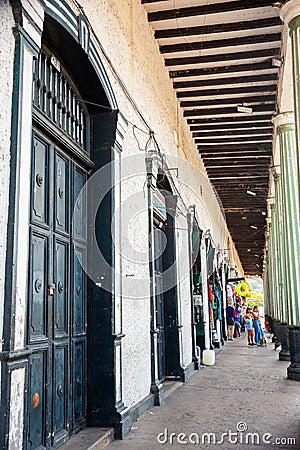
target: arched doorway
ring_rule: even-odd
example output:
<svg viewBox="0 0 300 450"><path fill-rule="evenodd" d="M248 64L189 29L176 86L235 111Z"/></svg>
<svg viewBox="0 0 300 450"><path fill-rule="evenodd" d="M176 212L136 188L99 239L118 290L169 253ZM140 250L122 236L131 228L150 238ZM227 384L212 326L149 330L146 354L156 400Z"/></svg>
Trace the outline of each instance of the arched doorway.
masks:
<svg viewBox="0 0 300 450"><path fill-rule="evenodd" d="M89 349L89 326L88 299L92 300L88 292L90 283L81 263L88 255L87 231L83 219L87 212L88 199L79 204L75 202L90 173L102 164L100 155L95 156L94 146L95 136L101 133L101 114L111 108L99 80L82 48L77 44L69 33L51 17L46 15L41 51L34 62L33 87L32 150L30 207L30 239L28 293L27 344L30 351L28 376L27 419L26 445L28 449L57 448L73 434L85 426L88 413L88 366L92 353ZM114 128L115 118L103 120ZM77 208L76 221L72 221L74 208Z"/></svg>

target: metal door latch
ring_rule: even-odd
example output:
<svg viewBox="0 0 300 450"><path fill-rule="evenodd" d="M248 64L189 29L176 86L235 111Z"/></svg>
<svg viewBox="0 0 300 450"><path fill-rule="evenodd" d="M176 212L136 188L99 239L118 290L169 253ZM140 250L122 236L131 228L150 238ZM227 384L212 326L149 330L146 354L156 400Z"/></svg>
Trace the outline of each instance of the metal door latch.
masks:
<svg viewBox="0 0 300 450"><path fill-rule="evenodd" d="M51 283L49 283L48 286L48 295L50 296L54 296L55 286L55 284Z"/></svg>

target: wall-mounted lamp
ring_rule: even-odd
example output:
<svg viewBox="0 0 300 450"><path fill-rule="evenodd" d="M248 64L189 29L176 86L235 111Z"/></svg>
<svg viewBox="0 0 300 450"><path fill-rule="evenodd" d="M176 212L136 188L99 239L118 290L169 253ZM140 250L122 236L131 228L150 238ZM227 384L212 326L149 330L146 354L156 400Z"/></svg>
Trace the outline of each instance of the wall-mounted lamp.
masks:
<svg viewBox="0 0 300 450"><path fill-rule="evenodd" d="M253 111L254 110L250 107L248 107L241 105L237 105L237 112L246 113L251 114Z"/></svg>
<svg viewBox="0 0 300 450"><path fill-rule="evenodd" d="M283 63L283 58L280 56L276 56L278 57L273 57L271 60L273 68L274 67L278 67L278 68L282 67Z"/></svg>
<svg viewBox="0 0 300 450"><path fill-rule="evenodd" d="M254 225L250 225L250 228L257 230L258 228L258 227Z"/></svg>
<svg viewBox="0 0 300 450"><path fill-rule="evenodd" d="M207 229L203 235L203 238L206 239L211 239L211 234L210 229Z"/></svg>
<svg viewBox="0 0 300 450"><path fill-rule="evenodd" d="M250 190L248 190L245 192L249 195L256 196L256 193Z"/></svg>

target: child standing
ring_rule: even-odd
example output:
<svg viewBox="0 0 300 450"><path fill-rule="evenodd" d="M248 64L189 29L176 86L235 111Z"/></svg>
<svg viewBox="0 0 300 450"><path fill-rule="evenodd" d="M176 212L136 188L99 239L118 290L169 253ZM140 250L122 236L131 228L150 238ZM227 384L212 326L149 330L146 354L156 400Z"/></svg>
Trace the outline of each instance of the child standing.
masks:
<svg viewBox="0 0 300 450"><path fill-rule="evenodd" d="M253 318L252 314L251 309L249 306L246 310L246 313L243 319L245 322L245 327L247 331L248 335L248 344L249 346L253 346L255 345L254 340L254 335Z"/></svg>

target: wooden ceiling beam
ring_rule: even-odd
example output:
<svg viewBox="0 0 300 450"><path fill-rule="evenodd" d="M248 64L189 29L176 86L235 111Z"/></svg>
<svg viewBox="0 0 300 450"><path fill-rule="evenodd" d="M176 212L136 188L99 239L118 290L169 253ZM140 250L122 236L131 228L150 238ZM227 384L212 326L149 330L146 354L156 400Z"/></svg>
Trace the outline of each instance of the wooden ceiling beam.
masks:
<svg viewBox="0 0 300 450"><path fill-rule="evenodd" d="M237 114L237 108L235 107L226 107L222 108L223 107L219 108L199 109L184 110L183 115L185 116L183 117L204 116L218 115L217 116L224 114ZM275 111L275 104L273 103L271 104L267 104L255 105L251 106L253 113L258 112L270 112L274 113Z"/></svg>
<svg viewBox="0 0 300 450"><path fill-rule="evenodd" d="M247 152L243 152L231 151L233 152L228 152L204 153L200 152L202 160L205 162L206 161L216 161L216 164L221 158L221 160L225 160L229 161L234 160L236 159L241 161L246 160L249 158L258 158L261 160L265 159L270 158L272 152L266 153L263 154L265 155L261 155L261 152L255 151Z"/></svg>
<svg viewBox="0 0 300 450"><path fill-rule="evenodd" d="M281 39L281 33L272 33L268 34L259 34L232 38L222 39L218 39L201 41L187 42L175 44L161 45L160 48L160 52L163 54L168 53L187 52L193 50L201 50L214 49L226 47L235 47L235 46L259 44L263 43L266 44L270 42L276 42L280 43Z"/></svg>
<svg viewBox="0 0 300 450"><path fill-rule="evenodd" d="M238 207L234 208L230 206L226 208L233 211L236 213L239 211L242 214L247 213L247 216L251 214L255 215L255 209L253 209L253 204L252 206L248 207L243 204L239 203ZM223 191L222 190L221 195L224 199L225 198L227 194L229 197L231 192L231 200L233 191L235 196L238 193L243 193L243 195L246 195L246 191L244 186L243 188L236 186L232 186L227 190L229 191ZM265 197L261 197L264 195L268 192L268 188L266 185L265 187L262 191L261 195L259 198L259 203L265 202L263 203L266 205ZM227 209L226 212L228 212Z"/></svg>
<svg viewBox="0 0 300 450"><path fill-rule="evenodd" d="M247 153L248 152L252 154L251 151L257 152L262 155L268 155L269 157L271 150L272 152L272 147L268 144L251 143L247 144L246 142L242 144L223 145L222 150L218 151L214 148L210 146L204 145L198 145L197 147L201 155L208 154L208 155L213 154L219 155L220 154L225 154L238 152L239 153L243 152Z"/></svg>
<svg viewBox="0 0 300 450"><path fill-rule="evenodd" d="M217 14L242 10L260 8L268 6L272 6L275 0L257 0L254 3L253 0L240 0L238 1L234 1L210 4L206 4L197 6L178 8L157 11L148 13L148 21L152 22L173 19L178 19L187 17L200 16L205 16L209 14Z"/></svg>
<svg viewBox="0 0 300 450"><path fill-rule="evenodd" d="M255 135L255 136L259 135L263 135L272 136L273 130L273 128L269 127L269 128L247 129L237 130L239 129L224 130L220 131L220 130L201 131L193 132L192 135L195 138L210 137L212 138L220 136L221 137L237 136L244 135Z"/></svg>
<svg viewBox="0 0 300 450"><path fill-rule="evenodd" d="M261 50L248 51L240 52L226 53L211 55L202 55L194 57L190 57L168 58L165 59L165 64L167 67L188 65L191 66L195 64L204 64L214 62L222 62L229 63L233 61L240 60L247 60L252 59L273 57L278 56L280 51L279 47L277 48L272 48Z"/></svg>
<svg viewBox="0 0 300 450"><path fill-rule="evenodd" d="M155 38L158 39L189 36L204 35L215 33L222 33L238 31L242 31L254 29L259 29L271 27L281 26L282 22L279 17L268 17L266 18L246 21L236 22L228 22L217 24L188 27L184 27L165 29L160 29L155 31Z"/></svg>
<svg viewBox="0 0 300 450"><path fill-rule="evenodd" d="M276 100L276 96L262 93L255 96L244 97L236 97L217 99L208 99L181 101L179 105L183 108L187 107L210 106L223 105L230 104L234 104L236 105L245 103L246 104L268 102L273 102Z"/></svg>
<svg viewBox="0 0 300 450"><path fill-rule="evenodd" d="M205 138L203 139L196 138L195 141L196 144L209 145L213 148L214 146L217 150L225 144L233 143L235 145L239 145L246 142L246 143L250 141L253 142L272 142L272 135L268 135L270 136L266 136L238 137L231 137L226 136L217 140L213 141L210 139Z"/></svg>
<svg viewBox="0 0 300 450"><path fill-rule="evenodd" d="M191 68L187 69L172 71L168 72L171 79L175 78L192 77L208 75L213 75L229 73L250 72L260 71L264 70L275 69L272 66L271 59L267 59L266 61L255 63L242 64L221 66L213 67L199 68L195 69Z"/></svg>
<svg viewBox="0 0 300 450"><path fill-rule="evenodd" d="M238 166L240 165L232 166L225 166L224 164L224 167L207 167L206 165L206 169L207 173L218 174L223 174L227 176L227 175L232 174L236 174L240 172L244 171L248 173L253 172L258 174L256 175L260 175L263 174L267 176L269 172L269 167L268 165L264 165L260 166L258 165Z"/></svg>
<svg viewBox="0 0 300 450"><path fill-rule="evenodd" d="M271 123L272 116L273 115L269 114L268 115L252 116L254 115L246 116L233 117L207 118L199 118L189 119L188 118L187 123L191 125L196 125L203 124L213 126L216 124L222 123L227 124L235 124L240 122L244 123L245 122L268 121Z"/></svg>
<svg viewBox="0 0 300 450"><path fill-rule="evenodd" d="M278 81L278 73L271 73L269 74L258 74L249 76L245 76L233 77L212 79L194 80L183 81L177 82L173 82L173 86L175 89L188 88L201 87L212 86L216 86L220 87L220 86L228 84L232 84L236 85L242 83L257 83L265 81Z"/></svg>
<svg viewBox="0 0 300 450"><path fill-rule="evenodd" d="M272 84L270 85L244 86L233 88L225 88L207 89L199 90L181 91L177 91L177 96L179 99L183 98L196 97L217 96L215 97L221 96L239 94L246 93L244 94L259 93L271 93L277 91L277 84Z"/></svg>
<svg viewBox="0 0 300 450"><path fill-rule="evenodd" d="M273 130L273 125L270 119L269 121L257 122L235 123L226 123L222 124L210 123L190 125L190 130L193 132L198 132L205 133L203 132L212 133L218 133L218 132L227 134L232 131L236 131L241 133L253 131L254 132L262 133L266 130Z"/></svg>
<svg viewBox="0 0 300 450"><path fill-rule="evenodd" d="M242 183L237 184L229 186L225 185L219 186L220 188L221 195L228 193L229 194L234 191L236 192L241 191L239 192L243 191L245 195L247 190L251 189L251 188L256 190L254 191L260 193L264 194L268 192L268 183L266 182L260 182L256 185L251 184L242 182ZM244 204L239 203L239 208L244 210L245 208ZM260 197L260 201L263 200L266 205L266 200L265 198L261 199ZM253 196L248 195L249 199L251 198L255 199L255 197ZM218 182L214 184L218 185Z"/></svg>
<svg viewBox="0 0 300 450"><path fill-rule="evenodd" d="M263 182L268 183L269 181L269 177L261 176L263 177L258 177L252 176L254 177L247 177L247 179L237 179L239 178L226 179L226 183L231 184L237 184L241 183L242 180L244 184L249 184L254 185L260 182L263 183ZM212 182L214 186L216 185L220 187L224 184L222 180L222 183L221 180L218 176L218 178L212 178ZM222 178L223 180L226 178Z"/></svg>
<svg viewBox="0 0 300 450"><path fill-rule="evenodd" d="M236 144L224 145L222 147L222 152L230 152L239 151L239 152L252 150L256 151L261 152L262 155L264 155L271 150L272 150L272 146L270 144L248 143L244 143L240 144ZM218 152L212 148L214 147L207 145L197 145L198 148L201 152L216 153Z"/></svg>
<svg viewBox="0 0 300 450"><path fill-rule="evenodd" d="M226 191L221 190L220 194L220 198L224 200L229 199L230 203L229 208L236 208L240 207L241 211L245 211L251 209L252 212L254 206L261 209L261 205L267 206L266 205L266 201L265 196L267 192L267 187L261 190L260 194L255 199L251 201L249 197L247 202L245 198L245 203L243 201L243 209L241 209L241 205L239 197L236 197L237 207L232 207L231 202L232 204L236 201L232 197L232 192L236 196L238 192L239 193L243 195L245 197L245 196L250 197L246 192L246 188L240 188L232 186L231 186L230 190Z"/></svg>
<svg viewBox="0 0 300 450"><path fill-rule="evenodd" d="M265 159L266 160L262 160L258 158L250 158L249 156L249 159L239 160L238 159L234 160L226 160L226 157L224 160L220 161L213 160L207 159L204 160L206 170L207 169L208 169L216 167L223 167L223 168L247 166L251 167L255 166L264 167L269 167L270 161L270 157Z"/></svg>

